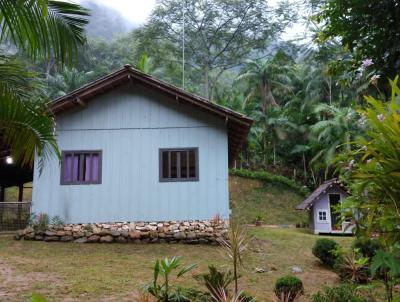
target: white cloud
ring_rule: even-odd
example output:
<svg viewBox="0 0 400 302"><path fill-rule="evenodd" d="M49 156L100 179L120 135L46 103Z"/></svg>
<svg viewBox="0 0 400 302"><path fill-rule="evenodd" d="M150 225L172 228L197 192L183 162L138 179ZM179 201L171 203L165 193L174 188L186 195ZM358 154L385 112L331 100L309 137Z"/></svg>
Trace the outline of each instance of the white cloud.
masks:
<svg viewBox="0 0 400 302"><path fill-rule="evenodd" d="M96 0L95 3L100 3L113 8L117 10L127 19L132 23L137 24L141 24L145 23L147 19L155 5L156 0Z"/></svg>

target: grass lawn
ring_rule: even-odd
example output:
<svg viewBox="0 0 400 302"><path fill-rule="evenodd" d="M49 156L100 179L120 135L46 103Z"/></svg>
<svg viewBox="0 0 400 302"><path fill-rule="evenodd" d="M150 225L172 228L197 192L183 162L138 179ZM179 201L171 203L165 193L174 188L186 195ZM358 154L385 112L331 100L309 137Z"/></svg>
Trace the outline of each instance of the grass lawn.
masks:
<svg viewBox="0 0 400 302"><path fill-rule="evenodd" d="M195 263L199 265L192 275L207 271L208 264L213 264L222 269L229 269L228 262L219 247L199 245L144 244L140 245L128 244L97 244L51 243L20 241L15 241L9 236L0 236L0 301L23 301L32 291L44 294L52 301L139 301L137 297L145 284L152 280L152 265L156 259L178 255L183 257L184 264ZM312 245L318 237L300 229L278 229L261 227L257 228L251 227L248 231L254 238L245 259L245 267L242 272L241 287L250 293L255 294L260 301L273 301L273 282L279 277L290 272L291 266L298 265L304 270L299 276L305 284L306 296L302 301L308 301L308 297L322 287L337 282L337 276L321 265L311 252ZM190 277L186 277L178 282L183 285L201 288L197 281ZM348 237L333 237L344 246L349 246L354 238ZM278 270L265 273L255 273L254 268L267 268L273 266Z"/></svg>

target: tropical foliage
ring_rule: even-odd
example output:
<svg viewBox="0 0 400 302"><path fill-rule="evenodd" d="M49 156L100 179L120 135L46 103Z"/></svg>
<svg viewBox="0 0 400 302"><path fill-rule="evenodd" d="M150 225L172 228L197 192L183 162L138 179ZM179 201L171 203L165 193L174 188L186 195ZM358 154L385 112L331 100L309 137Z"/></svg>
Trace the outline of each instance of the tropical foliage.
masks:
<svg viewBox="0 0 400 302"><path fill-rule="evenodd" d="M172 273L181 265L181 257L174 257L171 259L166 258L162 260L157 260L154 267L154 277L153 282L146 287L146 290L157 299L157 301L163 302L176 301L190 301L190 297L188 295L188 291L182 288L175 286L171 284ZM181 277L197 266L193 264L182 268L176 275L177 278ZM163 279L159 282L159 277Z"/></svg>
<svg viewBox="0 0 400 302"><path fill-rule="evenodd" d="M86 17L89 13L78 5L60 1L5 1L0 2L1 45L0 52L0 145L1 151L8 150L16 162L23 165L32 163L36 151L40 160L39 167L43 165L44 160L54 153L59 154L54 133L55 123L46 105L48 101L34 73L27 71L24 63L12 56L6 46L10 45L20 50L28 57L33 59L56 60L62 64L71 63L78 56L78 47L85 42L84 27L87 22Z"/></svg>
<svg viewBox="0 0 400 302"><path fill-rule="evenodd" d="M399 184L400 178L400 140L400 106L399 101L400 91L397 78L391 83L392 91L391 102L385 102L370 96L366 97L367 106L359 110L360 117L359 123L363 125L365 134L357 137L353 143L355 149L345 154L338 159L342 164L342 173L345 180L352 186L353 197L348 200L349 205L352 209L356 209L363 214L357 216L360 227L357 232L369 237L374 231L381 233L382 246L388 246L400 240L398 229L400 222L400 189Z"/></svg>

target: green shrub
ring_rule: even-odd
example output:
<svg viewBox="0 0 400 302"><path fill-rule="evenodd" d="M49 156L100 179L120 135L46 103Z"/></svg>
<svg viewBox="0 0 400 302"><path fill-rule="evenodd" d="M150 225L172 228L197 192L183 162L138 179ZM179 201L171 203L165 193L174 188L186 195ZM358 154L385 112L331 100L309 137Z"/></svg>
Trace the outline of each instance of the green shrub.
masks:
<svg viewBox="0 0 400 302"><path fill-rule="evenodd" d="M288 302L292 302L304 293L304 289L302 281L298 278L294 276L290 275L286 276L285 276L278 279L275 284L275 288L274 292L278 299Z"/></svg>
<svg viewBox="0 0 400 302"><path fill-rule="evenodd" d="M361 256L353 251L336 260L334 267L341 279L346 281L350 281L357 284L364 284L368 282L369 278L369 268L368 263L369 259L365 257Z"/></svg>
<svg viewBox="0 0 400 302"><path fill-rule="evenodd" d="M305 186L303 186L288 178L280 175L274 175L269 173L265 171L253 171L242 169L237 169L239 170L233 169L235 170L230 170L230 174L238 176L252 179L256 179L264 181L268 183L283 185L287 187L304 196L309 195L309 189Z"/></svg>
<svg viewBox="0 0 400 302"><path fill-rule="evenodd" d="M34 293L33 292L29 298L28 298L27 302L46 302L48 301L45 297L40 294Z"/></svg>
<svg viewBox="0 0 400 302"><path fill-rule="evenodd" d="M42 231L42 232L46 231L47 228L50 222L50 219L48 214L44 213L39 213L37 216L35 215L31 217L32 221L33 222L30 222L35 231Z"/></svg>
<svg viewBox="0 0 400 302"><path fill-rule="evenodd" d="M65 225L65 223L61 217L56 215L57 216L54 216L51 220L51 225L59 227L61 227Z"/></svg>
<svg viewBox="0 0 400 302"><path fill-rule="evenodd" d="M312 249L312 253L318 258L322 261L321 262L331 267L333 267L338 258L338 256L336 252L339 247L338 243L331 239L323 238L322 239L318 239Z"/></svg>
<svg viewBox="0 0 400 302"><path fill-rule="evenodd" d="M357 249L360 254L365 257L367 257L372 260L372 258L380 248L380 244L378 240L376 239L363 239L357 238L354 242L352 247L354 248L352 249Z"/></svg>
<svg viewBox="0 0 400 302"><path fill-rule="evenodd" d="M231 271L223 272L219 271L215 266L211 265L207 268L209 268L209 272L204 274L199 275L195 277L198 280L203 282L209 292L210 296L217 296L222 290L227 296L228 292L228 287L234 280L233 275Z"/></svg>
<svg viewBox="0 0 400 302"><path fill-rule="evenodd" d="M312 300L314 302L364 302L365 300L361 297L355 293L354 287L348 284L342 284L338 286L330 288L326 287L323 291L313 295Z"/></svg>
<svg viewBox="0 0 400 302"><path fill-rule="evenodd" d="M28 221L28 226L32 227L35 231L39 231L43 232L47 230L48 226L51 225L59 227L64 226L64 222L60 216L54 216L52 219L49 215L45 213L39 213L37 216L35 213L31 213L31 214Z"/></svg>
<svg viewBox="0 0 400 302"><path fill-rule="evenodd" d="M157 299L157 301L171 301L188 302L192 301L191 296L195 294L193 290L188 288L184 288L171 284L171 278L174 272L180 267L181 263L181 257L174 257L170 259L166 258L162 260L157 260L155 263L153 275L153 280L150 284L145 287L146 291ZM184 275L196 267L197 266L193 264L183 268L176 273L174 280Z"/></svg>
<svg viewBox="0 0 400 302"><path fill-rule="evenodd" d="M256 302L257 300L251 295L246 292L241 292L239 296L240 300L238 301L243 302Z"/></svg>

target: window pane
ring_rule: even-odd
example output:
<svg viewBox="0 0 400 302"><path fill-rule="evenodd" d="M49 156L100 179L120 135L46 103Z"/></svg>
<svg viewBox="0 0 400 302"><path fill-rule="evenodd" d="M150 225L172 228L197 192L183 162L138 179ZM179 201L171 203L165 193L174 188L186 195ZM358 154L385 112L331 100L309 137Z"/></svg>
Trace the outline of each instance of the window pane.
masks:
<svg viewBox="0 0 400 302"><path fill-rule="evenodd" d="M171 154L171 178L177 178L177 160L178 152L176 151L172 151Z"/></svg>
<svg viewBox="0 0 400 302"><path fill-rule="evenodd" d="M169 152L167 151L163 151L162 154L162 177L165 178L169 178L169 161L168 156Z"/></svg>
<svg viewBox="0 0 400 302"><path fill-rule="evenodd" d="M190 150L189 153L189 177L192 178L196 177L196 172L197 174L196 167L196 163L195 152L194 150Z"/></svg>
<svg viewBox="0 0 400 302"><path fill-rule="evenodd" d="M180 154L180 174L181 178L187 178L188 158L188 155L187 157L188 152L186 151L181 151Z"/></svg>

